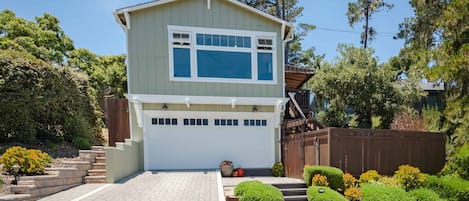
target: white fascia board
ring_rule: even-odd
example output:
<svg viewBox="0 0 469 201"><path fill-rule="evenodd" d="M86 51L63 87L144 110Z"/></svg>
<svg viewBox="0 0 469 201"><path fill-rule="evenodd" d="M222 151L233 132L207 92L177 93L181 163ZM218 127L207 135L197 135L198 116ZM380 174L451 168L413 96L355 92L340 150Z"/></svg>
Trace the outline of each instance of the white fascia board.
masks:
<svg viewBox="0 0 469 201"><path fill-rule="evenodd" d="M118 23L125 33L126 31L127 33L127 29L126 27L122 22L119 17L119 14L117 12L113 12L113 14L117 23Z"/></svg>
<svg viewBox="0 0 469 201"><path fill-rule="evenodd" d="M156 103L179 104L188 104L186 103L195 104L205 104L228 105L233 106L233 104L238 105L251 105L278 106L276 107L283 106L290 99L286 98L277 98L255 97L231 97L209 96L188 96L166 95L159 95L137 94L126 94L127 99L131 102L144 103Z"/></svg>
<svg viewBox="0 0 469 201"><path fill-rule="evenodd" d="M294 29L294 25L293 24L281 19L271 15L252 7L237 0L226 0L229 2L255 13L281 24L285 24L285 25L290 27L292 31ZM114 13L118 14L122 14L126 12L130 12L139 10L147 8L164 4L176 1L177 0L157 0L159 1L154 1L137 5L119 9L114 12ZM119 19L118 23L122 25L122 21L121 23Z"/></svg>

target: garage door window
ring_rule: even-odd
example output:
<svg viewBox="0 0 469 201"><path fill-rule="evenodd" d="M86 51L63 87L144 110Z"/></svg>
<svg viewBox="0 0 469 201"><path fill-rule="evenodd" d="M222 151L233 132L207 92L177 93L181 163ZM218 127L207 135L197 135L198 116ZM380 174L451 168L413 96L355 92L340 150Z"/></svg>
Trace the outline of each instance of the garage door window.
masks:
<svg viewBox="0 0 469 201"><path fill-rule="evenodd" d="M151 121L152 121L152 125L177 125L177 123L178 123L176 118L152 118Z"/></svg>
<svg viewBox="0 0 469 201"><path fill-rule="evenodd" d="M214 121L214 125L217 126L238 126L238 119L215 119Z"/></svg>
<svg viewBox="0 0 469 201"><path fill-rule="evenodd" d="M244 122L244 126L267 126L267 120L257 119L245 119Z"/></svg>
<svg viewBox="0 0 469 201"><path fill-rule="evenodd" d="M208 119L204 119L198 118L197 119L193 118L190 119L186 118L188 119L183 119L183 124L186 126L207 126L208 124Z"/></svg>

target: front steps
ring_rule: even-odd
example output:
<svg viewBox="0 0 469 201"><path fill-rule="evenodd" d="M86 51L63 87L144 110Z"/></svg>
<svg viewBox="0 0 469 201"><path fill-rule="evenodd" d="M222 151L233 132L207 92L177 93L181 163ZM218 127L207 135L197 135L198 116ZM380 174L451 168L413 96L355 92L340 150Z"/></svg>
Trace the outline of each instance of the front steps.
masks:
<svg viewBox="0 0 469 201"><path fill-rule="evenodd" d="M80 150L80 158L83 160L90 162L92 168L87 171L87 176L85 176L85 183L105 183L107 182L106 177L106 159L105 154L104 147L100 146L92 146L92 150Z"/></svg>
<svg viewBox="0 0 469 201"><path fill-rule="evenodd" d="M283 184L272 184L272 185L280 190L284 196L284 200L287 201L307 201L307 196L306 191L307 193L307 187L305 183L285 183Z"/></svg>

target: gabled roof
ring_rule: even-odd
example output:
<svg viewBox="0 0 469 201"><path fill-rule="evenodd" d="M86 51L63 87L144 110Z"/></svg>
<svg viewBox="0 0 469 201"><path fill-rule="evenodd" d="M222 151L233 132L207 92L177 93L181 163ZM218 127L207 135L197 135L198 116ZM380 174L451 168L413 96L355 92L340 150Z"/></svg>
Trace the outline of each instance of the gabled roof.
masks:
<svg viewBox="0 0 469 201"><path fill-rule="evenodd" d="M153 1L152 1L135 5L118 9L114 12L114 14L120 25L125 26L127 25L125 14L130 12L144 9L161 5L174 2L179 0L155 0ZM271 20L279 23L286 26L290 27L291 30L294 26L294 25L288 22L274 16L268 14L250 6L238 1L239 0L224 0L245 9L249 11L257 14ZM212 0L207 0L208 3Z"/></svg>

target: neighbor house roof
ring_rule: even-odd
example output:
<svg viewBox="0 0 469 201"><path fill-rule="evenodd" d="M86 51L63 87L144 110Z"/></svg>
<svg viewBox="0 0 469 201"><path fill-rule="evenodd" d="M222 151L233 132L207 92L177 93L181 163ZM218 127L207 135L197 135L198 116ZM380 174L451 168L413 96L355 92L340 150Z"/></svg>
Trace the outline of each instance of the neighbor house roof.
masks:
<svg viewBox="0 0 469 201"><path fill-rule="evenodd" d="M292 89L299 89L305 83L313 76L314 76L315 72L314 70L298 67L291 64L287 64L286 66L285 64L285 79L286 87Z"/></svg>
<svg viewBox="0 0 469 201"><path fill-rule="evenodd" d="M129 12L136 11L165 4L170 3L177 1L182 1L180 0L155 0L153 1L152 1L135 5L118 9L114 12L115 17L119 24L123 26L127 26L127 19L126 14L127 16ZM268 14L250 6L238 1L239 0L226 0L226 2L229 2L242 8L266 18L279 23L286 26L290 29L289 31L293 29L294 25L288 22L274 16ZM209 6L211 0L207 0Z"/></svg>

